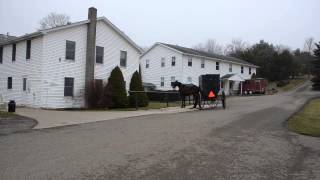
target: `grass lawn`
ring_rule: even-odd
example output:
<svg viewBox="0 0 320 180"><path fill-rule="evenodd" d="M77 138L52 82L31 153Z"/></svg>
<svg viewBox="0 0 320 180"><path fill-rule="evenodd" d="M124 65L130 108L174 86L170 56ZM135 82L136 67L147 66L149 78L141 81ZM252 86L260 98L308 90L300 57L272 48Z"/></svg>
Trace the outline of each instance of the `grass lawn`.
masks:
<svg viewBox="0 0 320 180"><path fill-rule="evenodd" d="M138 109L140 110L157 109L166 108L167 106L168 105L164 102L149 102L149 105L146 107L139 107ZM111 109L109 110L122 111L132 111L136 110L136 109L131 107L129 108L123 108ZM169 107L173 107L180 106L180 102L169 102Z"/></svg>
<svg viewBox="0 0 320 180"><path fill-rule="evenodd" d="M320 99L316 99L309 102L301 112L298 113L289 120L288 125L289 129L298 133L307 135L320 137Z"/></svg>
<svg viewBox="0 0 320 180"><path fill-rule="evenodd" d="M299 79L301 78L297 79L291 79L289 80L289 84L286 85L282 87L279 87L279 90L284 91L289 91L295 88L303 83L307 81L307 79L303 78Z"/></svg>
<svg viewBox="0 0 320 180"><path fill-rule="evenodd" d="M0 111L0 118L4 118L17 116L13 113L5 112L4 111Z"/></svg>

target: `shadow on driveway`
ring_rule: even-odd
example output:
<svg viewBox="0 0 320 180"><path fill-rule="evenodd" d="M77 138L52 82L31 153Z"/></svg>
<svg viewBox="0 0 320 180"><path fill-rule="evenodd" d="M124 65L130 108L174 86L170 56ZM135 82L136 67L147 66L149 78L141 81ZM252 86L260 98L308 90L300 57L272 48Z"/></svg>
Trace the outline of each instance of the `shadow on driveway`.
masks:
<svg viewBox="0 0 320 180"><path fill-rule="evenodd" d="M5 117L0 117L0 136L12 134L12 133L24 131L29 130L36 126L39 123L35 120L27 117L21 116L15 115L17 116Z"/></svg>

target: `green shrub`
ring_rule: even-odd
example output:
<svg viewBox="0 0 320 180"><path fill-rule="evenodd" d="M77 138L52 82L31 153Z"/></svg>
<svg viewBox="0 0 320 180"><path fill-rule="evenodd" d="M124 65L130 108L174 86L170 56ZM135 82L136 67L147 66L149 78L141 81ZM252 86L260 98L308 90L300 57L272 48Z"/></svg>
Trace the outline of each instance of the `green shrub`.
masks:
<svg viewBox="0 0 320 180"><path fill-rule="evenodd" d="M130 93L129 98L130 106L134 107L137 99L138 106L140 107L144 107L148 106L148 98L146 94L147 93ZM136 70L132 76L130 83L130 91L144 91L143 85L142 84L142 80L140 75ZM138 97L135 97L136 96Z"/></svg>
<svg viewBox="0 0 320 180"><path fill-rule="evenodd" d="M123 108L128 106L128 99L124 80L123 75L119 67L117 65L112 71L108 80L109 87L108 85L108 88L110 89L105 89L105 91L110 91L111 89L111 94L110 92L106 92L106 93L110 93L112 104L111 108Z"/></svg>

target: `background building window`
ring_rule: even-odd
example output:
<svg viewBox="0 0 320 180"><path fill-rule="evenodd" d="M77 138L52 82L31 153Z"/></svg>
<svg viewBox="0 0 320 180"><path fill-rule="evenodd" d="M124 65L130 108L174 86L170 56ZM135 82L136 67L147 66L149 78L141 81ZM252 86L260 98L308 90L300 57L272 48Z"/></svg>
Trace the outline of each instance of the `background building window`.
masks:
<svg viewBox="0 0 320 180"><path fill-rule="evenodd" d="M251 67L249 67L249 74L250 76L252 72L251 71Z"/></svg>
<svg viewBox="0 0 320 180"><path fill-rule="evenodd" d="M188 66L191 67L192 67L192 58L189 58L188 61Z"/></svg>
<svg viewBox="0 0 320 180"><path fill-rule="evenodd" d="M7 89L12 89L12 77L8 77L7 82Z"/></svg>
<svg viewBox="0 0 320 180"><path fill-rule="evenodd" d="M23 78L23 91L26 91L27 78Z"/></svg>
<svg viewBox="0 0 320 180"><path fill-rule="evenodd" d="M171 82L174 82L175 80L175 76L171 76Z"/></svg>
<svg viewBox="0 0 320 180"><path fill-rule="evenodd" d="M0 47L0 64L4 63L3 62L3 47Z"/></svg>
<svg viewBox="0 0 320 180"><path fill-rule="evenodd" d="M229 72L232 72L232 64L230 62L229 67Z"/></svg>
<svg viewBox="0 0 320 180"><path fill-rule="evenodd" d="M165 58L161 58L161 67L165 67Z"/></svg>
<svg viewBox="0 0 320 180"><path fill-rule="evenodd" d="M96 46L96 63L103 64L104 54L104 47L98 46Z"/></svg>
<svg viewBox="0 0 320 180"><path fill-rule="evenodd" d="M216 63L216 70L219 70L219 64L221 63L217 62Z"/></svg>
<svg viewBox="0 0 320 180"><path fill-rule="evenodd" d="M176 62L176 57L174 56L173 55L171 65L174 66L175 66Z"/></svg>
<svg viewBox="0 0 320 180"><path fill-rule="evenodd" d="M244 68L245 67L241 66L241 74L245 73L244 72Z"/></svg>
<svg viewBox="0 0 320 180"><path fill-rule="evenodd" d="M75 52L76 42L72 41L68 41L67 39L66 44L66 59L69 60L75 60Z"/></svg>
<svg viewBox="0 0 320 180"><path fill-rule="evenodd" d="M188 83L192 83L192 77L188 77L187 79Z"/></svg>
<svg viewBox="0 0 320 180"><path fill-rule="evenodd" d="M205 60L203 59L201 59L201 68L205 68Z"/></svg>
<svg viewBox="0 0 320 180"><path fill-rule="evenodd" d="M161 81L160 86L163 87L164 85L164 77L161 77Z"/></svg>
<svg viewBox="0 0 320 180"><path fill-rule="evenodd" d="M30 59L31 55L31 40L27 40L26 43L26 59Z"/></svg>
<svg viewBox="0 0 320 180"><path fill-rule="evenodd" d="M16 59L16 44L13 44L12 47L12 61L15 61Z"/></svg>
<svg viewBox="0 0 320 180"><path fill-rule="evenodd" d="M146 66L144 67L149 68L150 64L149 65L150 61L148 58L146 61Z"/></svg>
<svg viewBox="0 0 320 180"><path fill-rule="evenodd" d="M120 56L120 66L125 67L127 66L127 51L121 51Z"/></svg>
<svg viewBox="0 0 320 180"><path fill-rule="evenodd" d="M64 96L73 96L74 84L74 78L69 77L65 77L64 88Z"/></svg>

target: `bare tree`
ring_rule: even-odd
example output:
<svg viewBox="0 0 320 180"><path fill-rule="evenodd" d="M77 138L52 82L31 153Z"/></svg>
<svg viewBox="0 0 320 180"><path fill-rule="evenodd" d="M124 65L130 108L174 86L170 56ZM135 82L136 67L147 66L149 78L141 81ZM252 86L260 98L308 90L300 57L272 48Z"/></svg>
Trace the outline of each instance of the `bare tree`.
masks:
<svg viewBox="0 0 320 180"><path fill-rule="evenodd" d="M40 28L41 30L55 27L65 25L69 23L70 23L70 18L69 16L64 14L50 13L50 14L40 20L39 25L40 23Z"/></svg>
<svg viewBox="0 0 320 180"><path fill-rule="evenodd" d="M209 53L222 54L223 52L223 46L218 43L217 42L216 40L212 39L208 39L205 44L203 44L201 43L193 47L193 48L197 50L209 52Z"/></svg>
<svg viewBox="0 0 320 180"><path fill-rule="evenodd" d="M248 43L247 43L240 39L233 39L231 43L227 45L225 50L225 54L229 55L230 54L236 53L238 51L243 51L249 46Z"/></svg>
<svg viewBox="0 0 320 180"><path fill-rule="evenodd" d="M283 45L279 44L281 45L277 45L276 44L275 49L278 53L281 53L285 51L291 51L289 46Z"/></svg>
<svg viewBox="0 0 320 180"><path fill-rule="evenodd" d="M312 54L312 50L313 52L315 42L313 37L308 37L310 38L306 38L304 45L304 49L305 51L310 53L311 54Z"/></svg>

